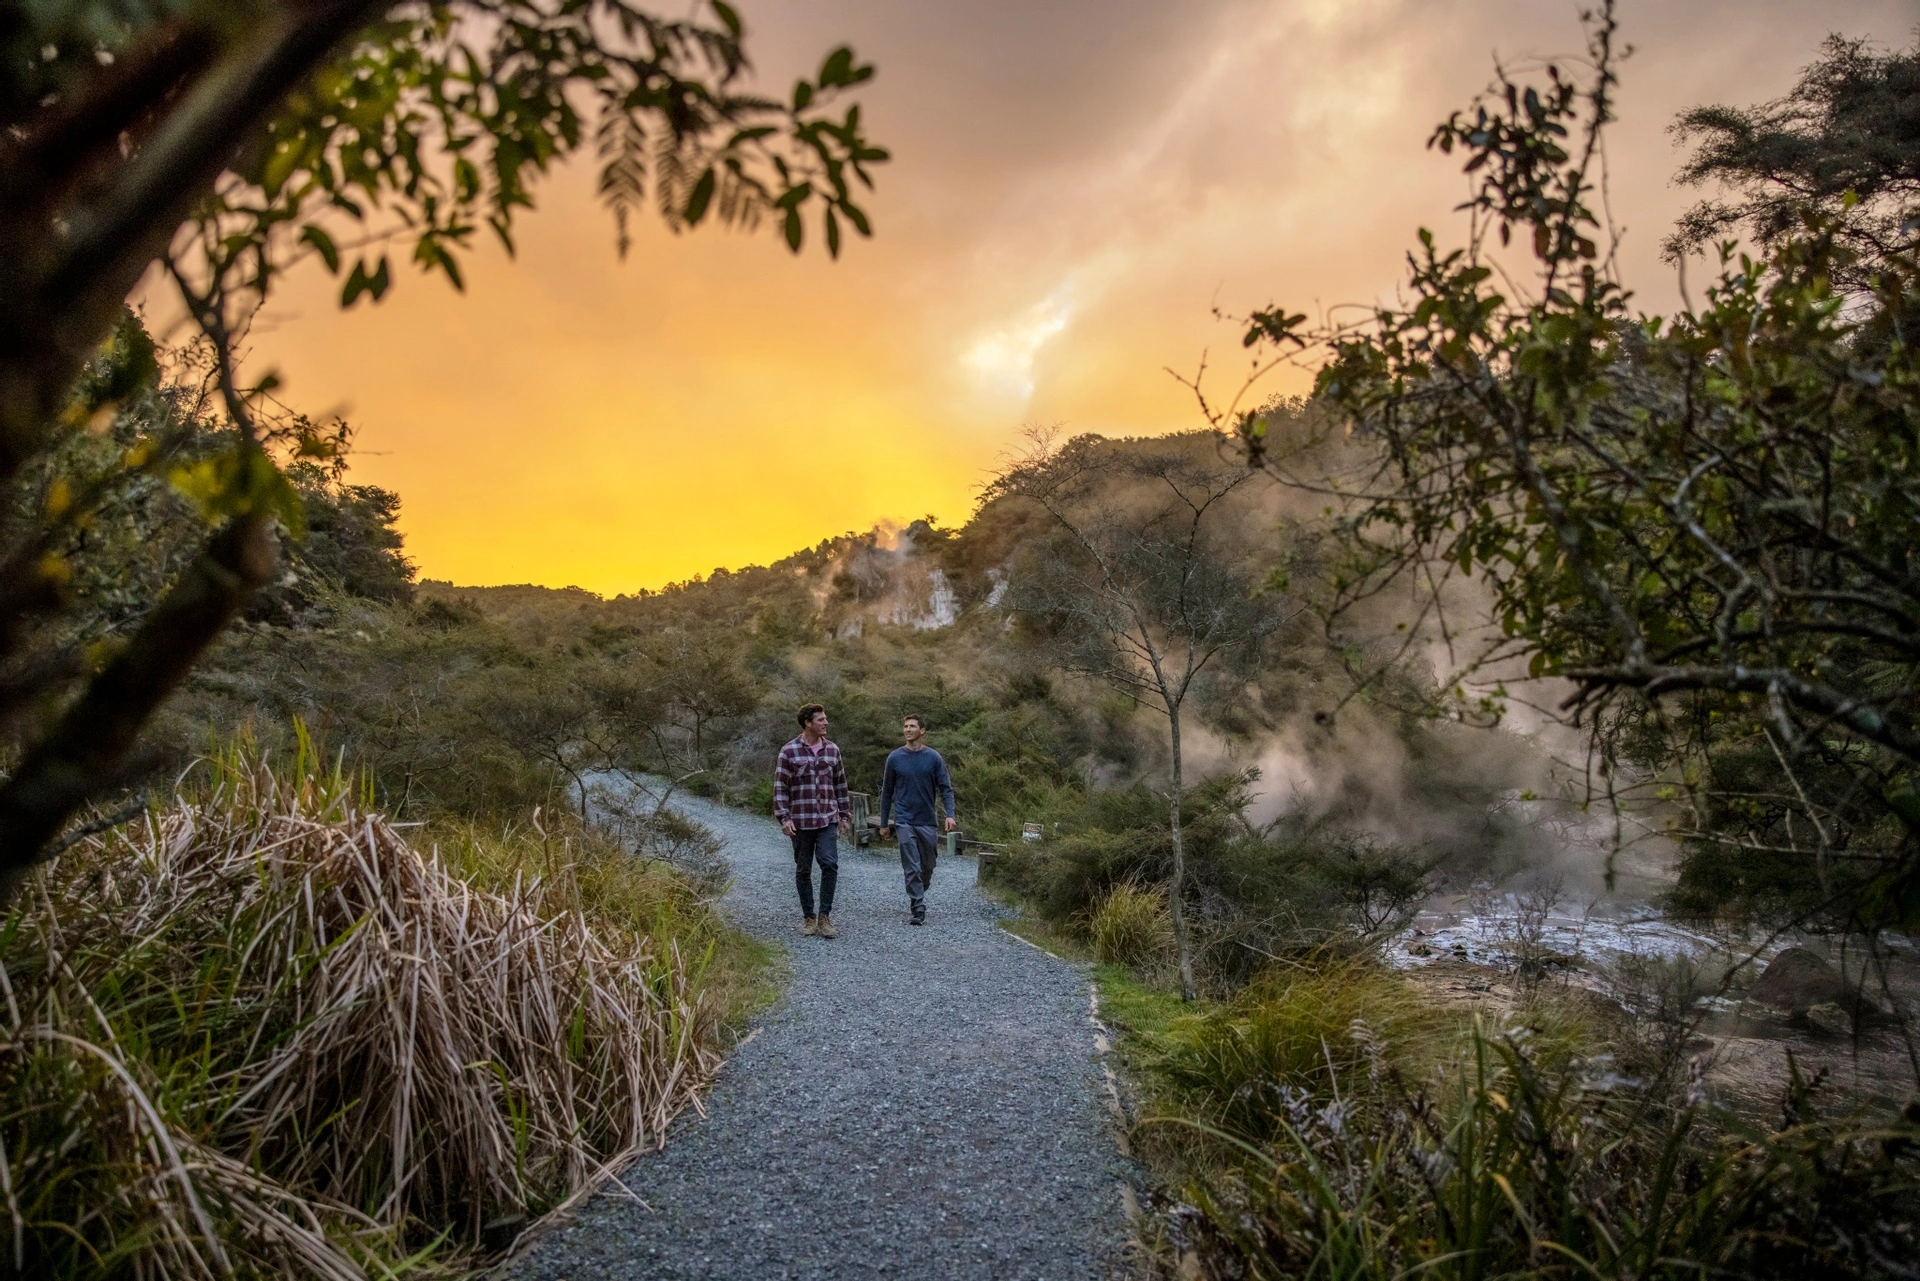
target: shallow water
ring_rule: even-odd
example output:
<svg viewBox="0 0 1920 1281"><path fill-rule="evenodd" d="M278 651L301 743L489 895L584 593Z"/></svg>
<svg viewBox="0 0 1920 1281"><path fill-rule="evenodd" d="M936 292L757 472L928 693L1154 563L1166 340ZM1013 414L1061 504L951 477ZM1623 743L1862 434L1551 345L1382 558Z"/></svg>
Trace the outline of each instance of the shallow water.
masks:
<svg viewBox="0 0 1920 1281"><path fill-rule="evenodd" d="M1745 939L1718 937L1674 923L1650 905L1600 905L1584 909L1529 912L1519 895L1498 895L1433 899L1386 949L1390 962L1403 969L1445 959L1463 960L1496 968L1512 967L1524 951L1551 953L1585 965L1607 965L1629 955L1706 960L1739 952ZM1755 940L1749 942L1745 955L1771 956L1788 942Z"/></svg>

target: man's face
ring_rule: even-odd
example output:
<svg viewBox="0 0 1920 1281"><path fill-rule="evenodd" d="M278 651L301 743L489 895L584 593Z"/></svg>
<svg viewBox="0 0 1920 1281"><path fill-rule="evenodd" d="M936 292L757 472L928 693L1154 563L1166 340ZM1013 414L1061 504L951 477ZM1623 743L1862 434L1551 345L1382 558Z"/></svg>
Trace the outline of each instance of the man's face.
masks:
<svg viewBox="0 0 1920 1281"><path fill-rule="evenodd" d="M910 746L918 745L923 737L924 729L920 722L914 718L906 718L903 723L903 736L906 743Z"/></svg>
<svg viewBox="0 0 1920 1281"><path fill-rule="evenodd" d="M828 726L828 717L824 710L816 713L806 726L807 731L817 736L824 736Z"/></svg>

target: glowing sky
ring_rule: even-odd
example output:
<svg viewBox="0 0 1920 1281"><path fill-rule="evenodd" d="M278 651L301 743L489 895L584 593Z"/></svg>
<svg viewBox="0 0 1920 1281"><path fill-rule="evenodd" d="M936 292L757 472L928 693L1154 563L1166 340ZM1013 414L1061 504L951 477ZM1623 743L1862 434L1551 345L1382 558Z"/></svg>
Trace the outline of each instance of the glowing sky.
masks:
<svg viewBox="0 0 1920 1281"><path fill-rule="evenodd" d="M881 68L862 96L872 135L895 152L870 206L878 232L833 263L813 249L796 260L771 236L706 231L680 238L646 225L624 264L591 194L590 163L553 176L521 231L517 262L485 248L472 264L465 296L405 272L385 303L340 314L318 270L290 281L255 332L254 362L281 370L290 400L309 411L344 410L360 431L353 478L399 491L409 549L425 575L468 584L576 584L609 594L775 557L834 533L931 513L955 523L971 511L975 488L1025 422L1131 435L1200 426L1192 398L1164 369L1191 373L1209 348L1223 389L1242 369L1236 330L1211 315L1284 301L1298 310L1373 299L1394 287L1417 225L1453 232L1463 186L1453 162L1422 150L1432 124L1488 81L1495 51L1511 61L1580 48L1575 4L1561 0L942 0L739 0L762 79L777 91L842 39ZM1903 43L1920 21L1915 0L1622 0L1624 35L1638 50L1623 71L1622 119L1611 136L1612 209L1627 231L1622 265L1643 306L1670 310L1677 293L1656 244L1692 193L1669 186L1678 156L1664 130L1678 109L1702 101L1754 102L1783 92L1829 30Z"/></svg>

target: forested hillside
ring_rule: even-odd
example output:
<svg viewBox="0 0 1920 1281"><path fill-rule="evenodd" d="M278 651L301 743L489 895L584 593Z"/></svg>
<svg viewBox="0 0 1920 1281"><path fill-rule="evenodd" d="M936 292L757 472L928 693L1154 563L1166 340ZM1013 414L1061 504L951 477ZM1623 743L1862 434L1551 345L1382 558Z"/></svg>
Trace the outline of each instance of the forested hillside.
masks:
<svg viewBox="0 0 1920 1281"><path fill-rule="evenodd" d="M580 805L582 780L603 770L641 770L680 780L682 788L769 810L772 758L803 701L826 702L856 788L878 792L880 766L907 711L927 716L961 792L968 836L1001 842L1090 792L1165 783L1167 736L1135 702L1064 660L1043 619L1021 607L1023 589L1053 545L1042 514L999 499L955 530L919 520L903 528L839 536L766 566L727 570L658 591L605 599L577 589L463 588L428 580L393 601L315 567L316 592L237 631L168 714L176 753L239 727L272 742L298 717L323 747L369 769L379 801L398 817ZM1348 666L1370 644L1390 654L1392 633L1331 648L1318 619L1277 588L1267 594L1284 623L1254 646L1205 668L1195 686L1190 743L1202 779L1244 778L1264 823L1284 813L1418 849L1466 874L1521 865L1528 836L1503 802L1522 789L1548 790L1546 754L1514 734L1488 736L1424 716L1413 665L1354 702ZM1235 556L1264 571L1288 522L1273 486L1248 491L1219 525ZM1212 434L1089 445L1118 456L1175 456L1233 470Z"/></svg>

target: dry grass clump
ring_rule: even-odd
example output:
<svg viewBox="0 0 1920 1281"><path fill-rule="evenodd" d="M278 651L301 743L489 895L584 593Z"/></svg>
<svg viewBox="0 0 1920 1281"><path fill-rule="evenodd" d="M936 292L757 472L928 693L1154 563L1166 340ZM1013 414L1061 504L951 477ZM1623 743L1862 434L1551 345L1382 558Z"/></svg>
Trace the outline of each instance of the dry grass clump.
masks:
<svg viewBox="0 0 1920 1281"><path fill-rule="evenodd" d="M1169 903L1164 887L1143 885L1132 879L1120 883L1095 904L1088 917L1088 929L1096 957L1103 962L1150 970L1161 967L1173 951L1173 936Z"/></svg>
<svg viewBox="0 0 1920 1281"><path fill-rule="evenodd" d="M500 893L479 888L407 842L336 773L276 775L261 763L236 757L221 763L211 789L66 853L0 927L6 1025L0 1051L0 1258L21 1274L150 1277L293 1275L344 1278L390 1274L413 1251L456 1253L503 1245L523 1221L590 1186L624 1156L654 1145L715 1069L713 1009L675 938L586 906L578 874L518 871Z"/></svg>

